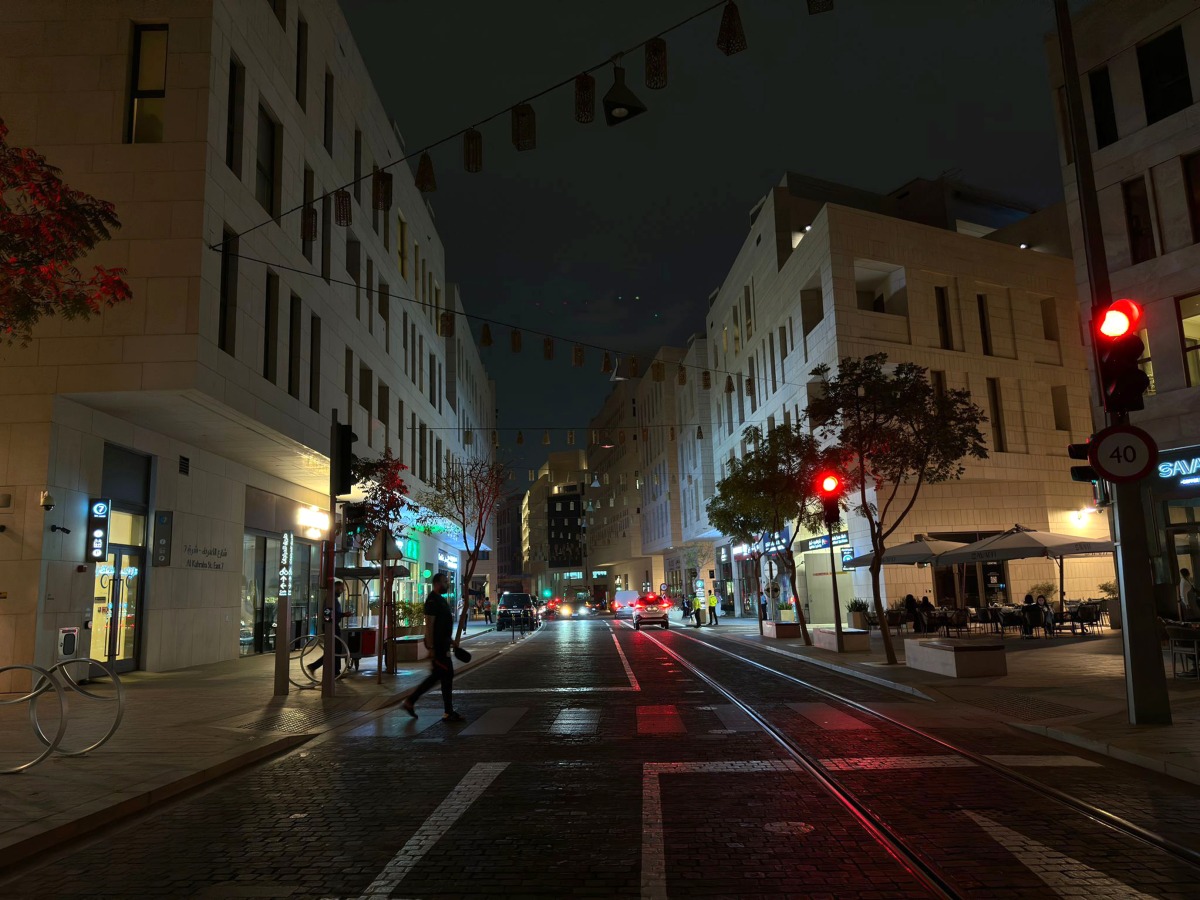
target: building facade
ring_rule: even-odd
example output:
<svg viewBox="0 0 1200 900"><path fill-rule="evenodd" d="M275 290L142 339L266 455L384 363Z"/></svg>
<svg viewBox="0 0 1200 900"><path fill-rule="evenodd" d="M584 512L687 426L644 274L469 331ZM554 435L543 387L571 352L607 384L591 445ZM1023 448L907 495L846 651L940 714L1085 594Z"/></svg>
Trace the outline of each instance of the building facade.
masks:
<svg viewBox="0 0 1200 900"><path fill-rule="evenodd" d="M679 458L677 452L680 423L677 413L676 381L666 379L667 372L676 372L685 355L681 348L663 347L653 357L648 372L641 376L636 388L638 426L641 434L639 449L641 467L642 555L663 558L663 580L653 587L675 598L687 596L690 592L685 585L681 519L681 493Z"/></svg>
<svg viewBox="0 0 1200 900"><path fill-rule="evenodd" d="M1156 601L1161 614L1174 614L1179 567L1200 571L1200 352L1200 125L1196 101L1200 99L1200 7L1190 0L1145 3L1134 0L1098 0L1075 16L1073 28L1106 254L1113 298L1131 298L1144 305L1143 334L1146 350L1143 367L1152 380L1144 411L1131 416L1132 422L1150 432L1160 447L1160 464L1146 484ZM1073 156L1066 135L1064 73L1055 38L1046 44L1060 123L1060 154L1076 263L1075 272L1081 318L1090 322L1092 301L1086 268ZM1103 424L1103 413L1095 407L1096 422Z"/></svg>
<svg viewBox="0 0 1200 900"><path fill-rule="evenodd" d="M462 308L445 275L445 254L428 206L404 166L392 167L392 188L373 191L372 169L405 154L401 134L384 111L335 0L247 3L230 0L115 0L101 4L32 4L8 13L9 48L0 64L0 101L13 144L32 146L61 168L67 184L113 202L123 226L84 263L127 267L133 298L88 321L45 320L28 346L0 349L0 525L0 664L55 661L61 628L80 628L79 654L113 660L120 668L173 669L272 649L275 608L290 597L280 589L281 553L291 544L290 604L301 629L318 608L316 542L327 529L330 418L353 424L357 454L371 456L390 448L409 466L413 492L434 485L446 455L481 451L466 435L491 428L496 399L464 322L439 335L441 316ZM402 545L415 574L459 555L453 540L414 531ZM92 560L91 533L102 510L108 545ZM344 200L325 193L360 177Z"/></svg>

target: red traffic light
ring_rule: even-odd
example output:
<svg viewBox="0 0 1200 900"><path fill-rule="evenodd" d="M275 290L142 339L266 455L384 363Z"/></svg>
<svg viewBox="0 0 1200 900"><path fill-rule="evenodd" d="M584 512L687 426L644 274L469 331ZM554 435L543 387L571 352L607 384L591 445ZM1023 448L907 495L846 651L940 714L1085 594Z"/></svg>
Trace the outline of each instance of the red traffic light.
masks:
<svg viewBox="0 0 1200 900"><path fill-rule="evenodd" d="M1101 316L1098 327L1100 334L1110 339L1115 339L1137 331L1142 317L1142 310L1139 305L1129 299L1121 299L1114 302L1104 310Z"/></svg>
<svg viewBox="0 0 1200 900"><path fill-rule="evenodd" d="M819 482L820 491L824 494L829 495L835 494L840 492L842 487L841 479L836 475L832 473L827 473L820 477Z"/></svg>

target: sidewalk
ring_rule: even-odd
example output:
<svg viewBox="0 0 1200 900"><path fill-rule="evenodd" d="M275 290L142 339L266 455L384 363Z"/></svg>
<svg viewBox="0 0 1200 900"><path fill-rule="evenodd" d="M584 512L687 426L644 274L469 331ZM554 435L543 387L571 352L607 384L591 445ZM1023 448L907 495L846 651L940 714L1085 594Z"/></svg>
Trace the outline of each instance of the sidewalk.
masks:
<svg viewBox="0 0 1200 900"><path fill-rule="evenodd" d="M871 653L838 653L805 646L802 640L773 640L760 637L756 621L723 620L719 629L722 635L769 647L812 663L944 705L949 711L957 707L965 716L989 715L1018 728L1200 785L1200 683L1195 679L1172 679L1169 653L1163 655L1174 725L1170 726L1134 726L1127 722L1121 632L1102 629L1092 636L1023 640L1012 634L1004 639L1008 673L1004 677L955 679L904 667L904 639L917 636L907 631L892 637L900 665L886 665L881 634L873 630ZM887 713L902 718L896 707Z"/></svg>
<svg viewBox="0 0 1200 900"><path fill-rule="evenodd" d="M166 673L133 672L120 677L126 689L124 719L112 739L98 750L75 759L56 755L20 774L0 775L0 871L36 853L82 835L268 757L290 750L321 734L362 719L399 702L428 672L426 661L404 663L396 675L385 675L378 685L374 659L362 659L361 670L338 681L335 698L323 700L319 689L299 690L293 686L288 697L272 697L274 657L272 653ZM28 703L0 708L0 759L5 767L19 764L40 752L28 726ZM70 750L98 739L112 722L113 706L70 694L69 725L63 745ZM474 657L469 664L457 664L456 675L476 668L510 646L508 632L476 640L494 629L480 620L469 622L465 638ZM57 726L56 702L48 695L38 706L39 719L48 734ZM308 681L293 663L295 682ZM104 686L95 687L96 693L110 694ZM427 713L437 715L436 703Z"/></svg>

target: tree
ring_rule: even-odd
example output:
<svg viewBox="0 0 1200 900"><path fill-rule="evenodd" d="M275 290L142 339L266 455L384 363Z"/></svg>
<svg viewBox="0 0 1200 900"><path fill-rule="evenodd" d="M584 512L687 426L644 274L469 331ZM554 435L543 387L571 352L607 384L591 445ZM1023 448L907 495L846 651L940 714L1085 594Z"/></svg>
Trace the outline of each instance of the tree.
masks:
<svg viewBox="0 0 1200 900"><path fill-rule="evenodd" d="M828 365L817 366L811 373L819 379L818 394L805 413L819 428L820 437L832 443L845 479L850 510L867 521L873 556L870 572L876 615L880 623L886 623L880 584L882 561L887 541L912 509L923 485L959 479L964 471L964 458L987 459L980 426L987 418L966 389L934 390L925 368L907 362L888 367L886 354L841 359L835 376ZM897 663L889 628L881 628L888 663Z"/></svg>
<svg viewBox="0 0 1200 900"><path fill-rule="evenodd" d="M428 524L440 519L447 520L461 531L467 558L465 572L461 580L464 597L456 637L460 638L465 628L469 605L465 593L471 583L496 507L503 496L509 479L509 466L488 456L479 455L458 459L448 453L436 489L423 491L418 498L423 510L418 520Z"/></svg>
<svg viewBox="0 0 1200 900"><path fill-rule="evenodd" d="M712 543L702 541L686 545L681 548L681 559L684 571L685 587L685 596L695 591L692 579L698 578L703 579L705 571L709 569L714 560L714 548Z"/></svg>
<svg viewBox="0 0 1200 900"><path fill-rule="evenodd" d="M708 505L709 521L718 529L743 543L763 545L770 536L787 531L787 539L780 552L782 564L791 584L791 600L806 644L811 645L811 638L796 589L796 568L793 549L800 526L814 530L820 528L821 508L816 496L815 483L817 474L826 461L818 441L797 424L776 427L765 434L757 427L746 428L743 435L755 448L732 464L730 474L717 485L716 493Z"/></svg>
<svg viewBox="0 0 1200 900"><path fill-rule="evenodd" d="M362 503L365 528L362 541L363 548L370 549L377 540L381 542L380 553L381 602L379 620L377 681L381 683L384 664L384 648L396 631L395 608L392 593L394 570L388 563L392 541L401 540L404 534L405 514L416 508L408 498L409 489L402 475L408 469L387 447L382 456L376 459L355 457L351 467L353 482L365 486L365 498Z"/></svg>
<svg viewBox="0 0 1200 900"><path fill-rule="evenodd" d="M121 225L112 204L68 187L59 176L60 171L32 149L9 146L7 126L0 119L0 332L8 343L29 343L34 325L45 316L61 315L71 319L98 314L103 308L125 300L131 296L124 269L95 266L92 276L86 278L74 264Z"/></svg>

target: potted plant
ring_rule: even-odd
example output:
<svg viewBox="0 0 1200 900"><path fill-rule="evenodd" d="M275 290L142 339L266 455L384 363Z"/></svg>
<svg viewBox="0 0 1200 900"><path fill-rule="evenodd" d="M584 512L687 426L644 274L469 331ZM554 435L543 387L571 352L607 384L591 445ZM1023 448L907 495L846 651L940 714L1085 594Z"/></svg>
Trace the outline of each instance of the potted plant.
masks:
<svg viewBox="0 0 1200 900"><path fill-rule="evenodd" d="M869 630L868 614L870 609L870 603L864 598L855 597L847 603L846 607L852 627L861 630Z"/></svg>
<svg viewBox="0 0 1200 900"><path fill-rule="evenodd" d="M795 614L790 601L779 601L778 605L779 617L779 621L784 622L796 622Z"/></svg>
<svg viewBox="0 0 1200 900"><path fill-rule="evenodd" d="M1120 629L1122 625L1120 597L1117 581L1108 581L1098 585L1098 591L1102 599L1107 601L1107 608L1109 615L1110 627L1114 629Z"/></svg>

